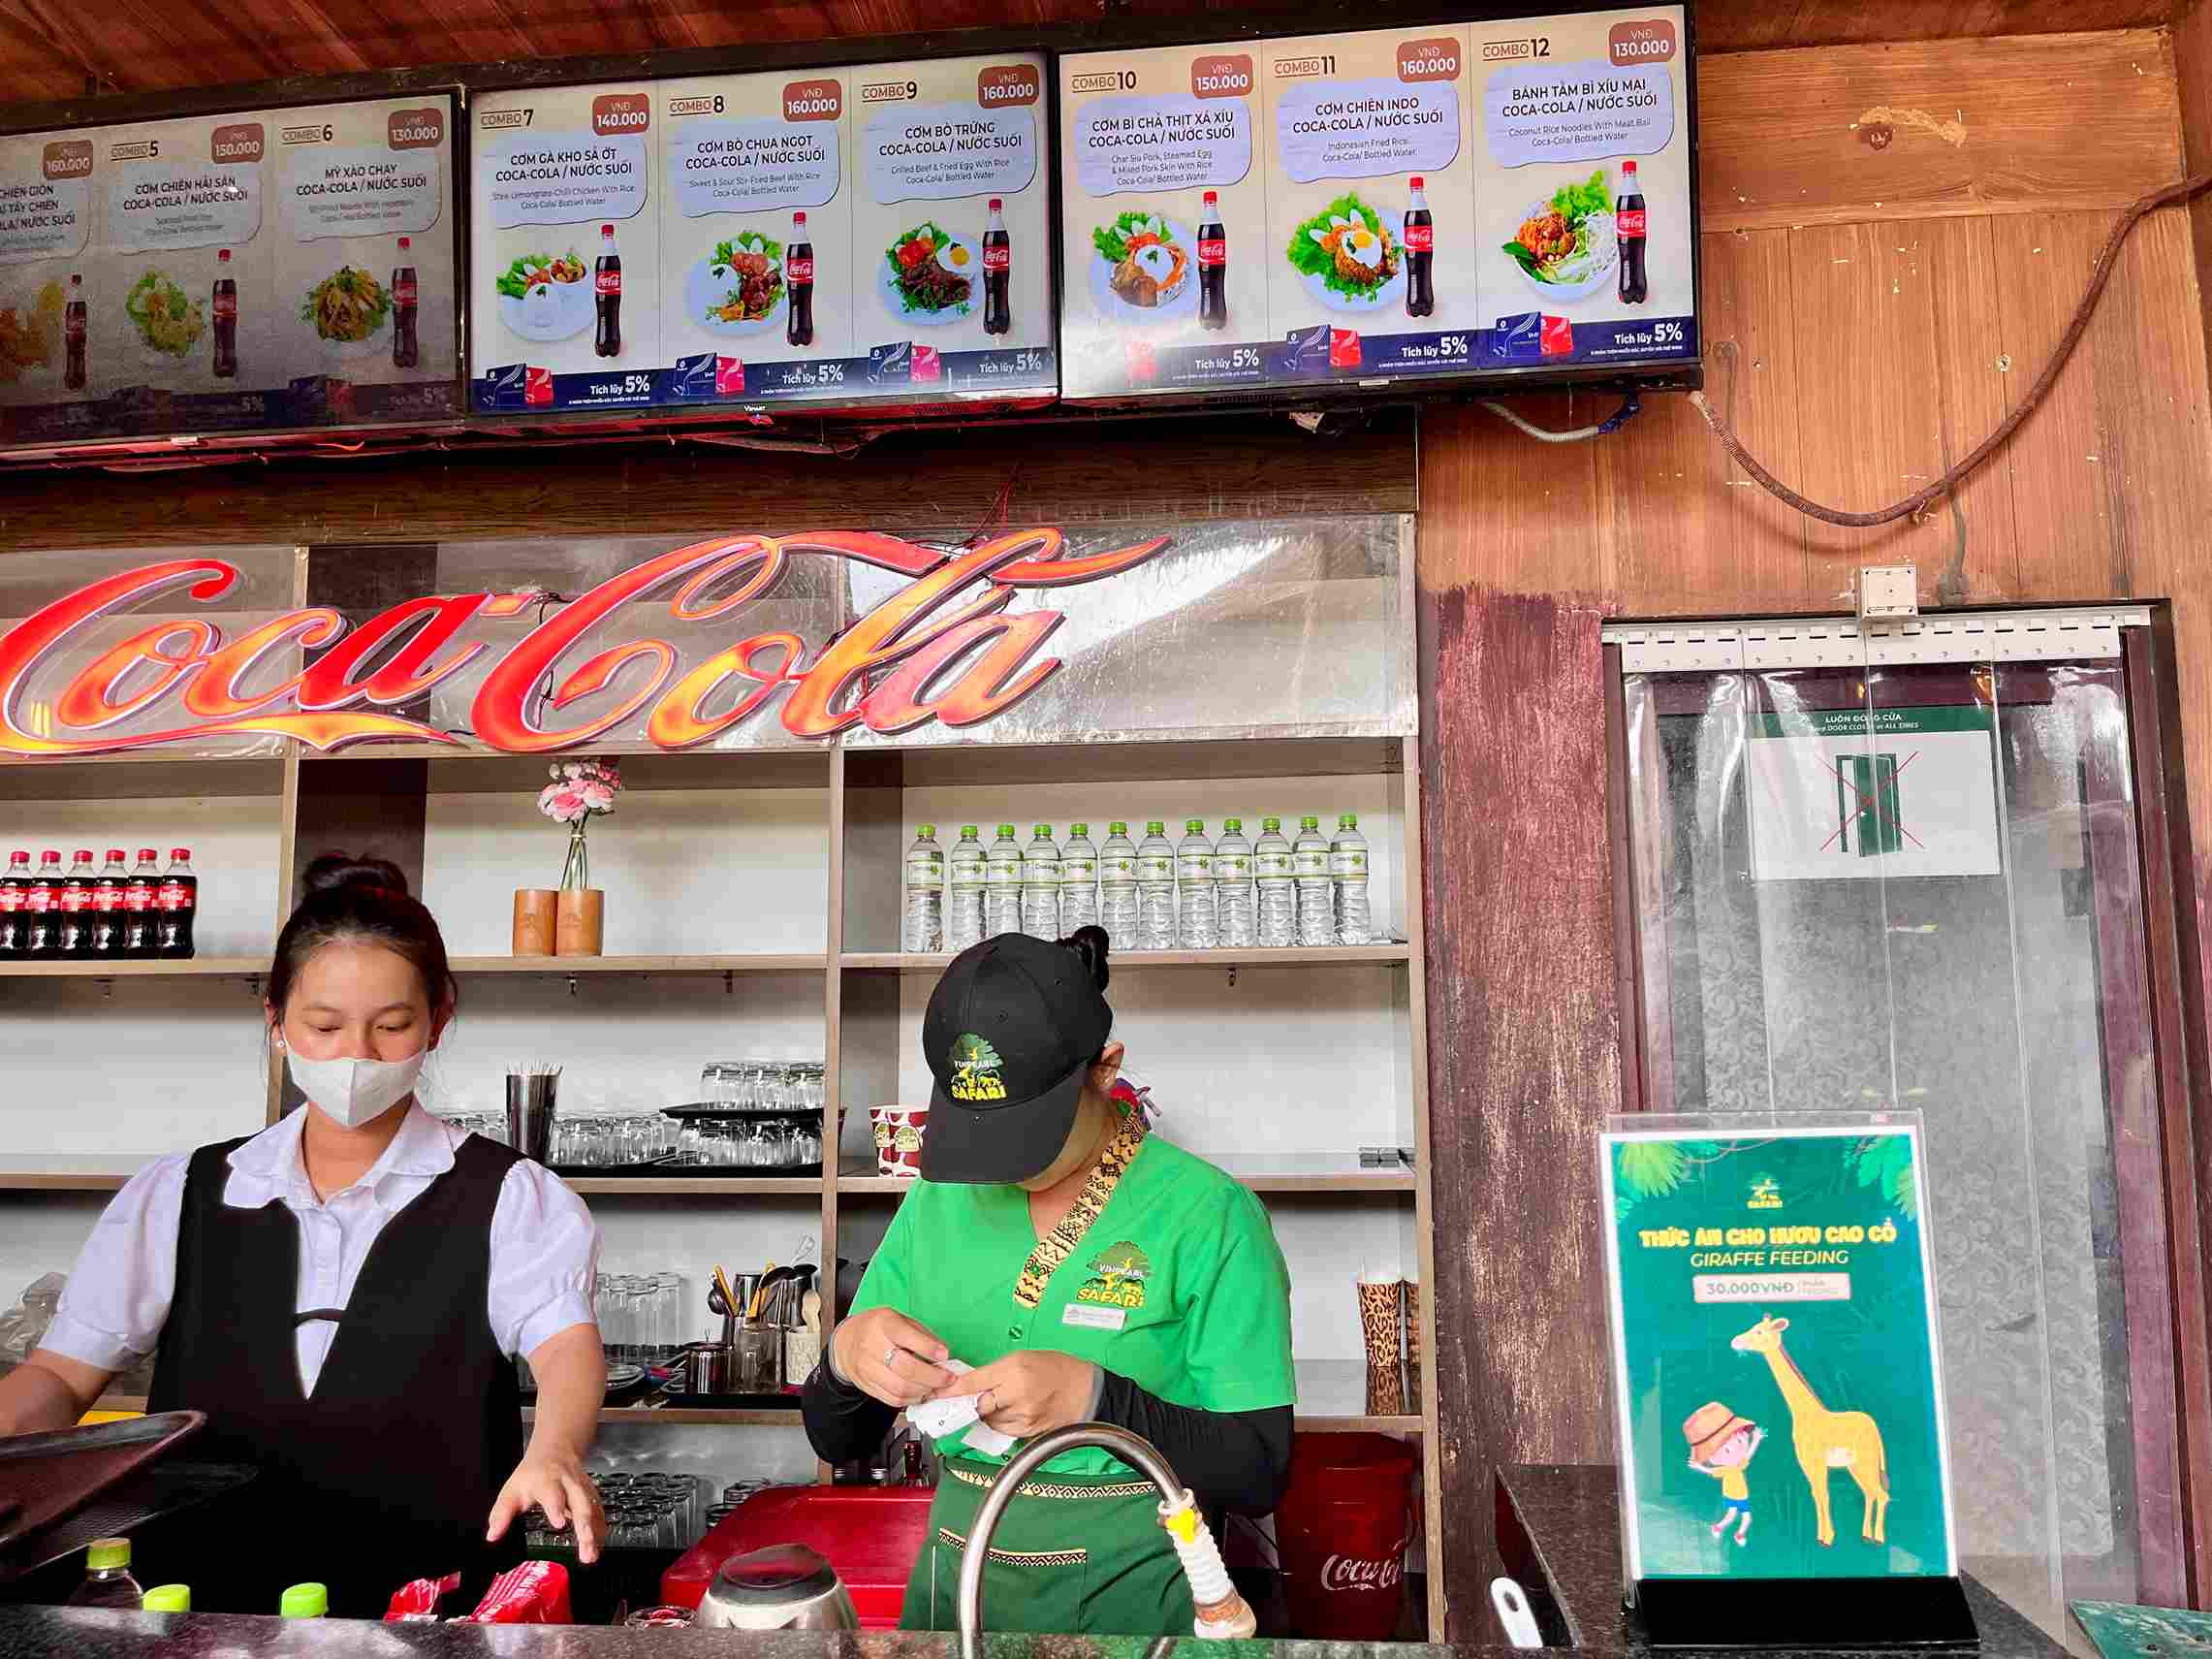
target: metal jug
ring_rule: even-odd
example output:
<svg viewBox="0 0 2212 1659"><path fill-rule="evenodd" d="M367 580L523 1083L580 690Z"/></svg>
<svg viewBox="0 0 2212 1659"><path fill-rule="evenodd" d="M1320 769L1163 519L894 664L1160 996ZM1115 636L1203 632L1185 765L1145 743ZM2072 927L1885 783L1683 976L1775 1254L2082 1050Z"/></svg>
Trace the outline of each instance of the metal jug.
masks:
<svg viewBox="0 0 2212 1659"><path fill-rule="evenodd" d="M725 1560L703 1596L696 1619L697 1626L750 1631L858 1631L860 1622L849 1595L827 1559L804 1545L781 1545Z"/></svg>

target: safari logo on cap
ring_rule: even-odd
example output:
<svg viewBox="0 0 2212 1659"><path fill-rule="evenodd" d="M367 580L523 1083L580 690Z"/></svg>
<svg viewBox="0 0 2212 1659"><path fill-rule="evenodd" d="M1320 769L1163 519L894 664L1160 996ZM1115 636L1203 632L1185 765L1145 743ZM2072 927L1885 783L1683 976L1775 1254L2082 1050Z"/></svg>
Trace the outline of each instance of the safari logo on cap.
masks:
<svg viewBox="0 0 2212 1659"><path fill-rule="evenodd" d="M964 1101L1004 1101L1007 1094L1000 1072L1003 1061L991 1042L970 1032L958 1037L950 1048L949 1061L952 1073L946 1091L953 1100Z"/></svg>

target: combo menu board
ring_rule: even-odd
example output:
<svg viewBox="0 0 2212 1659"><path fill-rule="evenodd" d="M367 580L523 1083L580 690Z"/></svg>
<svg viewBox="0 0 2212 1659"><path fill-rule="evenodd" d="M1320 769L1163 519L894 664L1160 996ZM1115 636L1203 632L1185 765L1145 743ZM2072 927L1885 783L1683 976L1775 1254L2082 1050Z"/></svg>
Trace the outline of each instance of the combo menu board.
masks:
<svg viewBox="0 0 2212 1659"><path fill-rule="evenodd" d="M473 406L486 412L830 403L1049 394L1056 389L1044 58L1019 54L810 72L774 72L482 95L473 104Z"/></svg>
<svg viewBox="0 0 2212 1659"><path fill-rule="evenodd" d="M0 438L18 446L121 437L448 420L459 413L456 221L451 163L452 99L434 95L0 137Z"/></svg>
<svg viewBox="0 0 2212 1659"><path fill-rule="evenodd" d="M1096 398L1684 363L1696 358L1689 48L1682 6L1062 57L1063 394Z"/></svg>

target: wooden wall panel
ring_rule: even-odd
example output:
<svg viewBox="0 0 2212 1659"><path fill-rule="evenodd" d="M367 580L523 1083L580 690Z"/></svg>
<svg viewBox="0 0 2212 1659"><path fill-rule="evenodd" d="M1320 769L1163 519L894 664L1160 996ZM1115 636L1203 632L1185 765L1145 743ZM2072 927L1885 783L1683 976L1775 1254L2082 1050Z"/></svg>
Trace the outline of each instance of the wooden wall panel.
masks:
<svg viewBox="0 0 2212 1659"><path fill-rule="evenodd" d="M2137 229L2075 360L2038 412L1963 491L1912 524L1849 531L1802 519L1737 477L1685 401L1661 398L1588 460L1527 440L1475 408L1428 409L1422 421L1420 555L1429 852L1432 1098L1438 1163L1439 1293L1469 1311L1442 1367L1453 1634L1479 1631L1491 1466L1520 1460L1610 1458L1613 1435L1601 1413L1604 1337L1581 1262L1563 1260L1561 1240L1596 1238L1589 1135L1615 1101L1622 1035L1609 931L1579 906L1612 882L1590 841L1606 817L1602 757L1574 747L1605 729L1596 628L1600 618L1847 611L1849 574L1860 563L1913 558L1926 604L2167 597L2174 605L2195 846L2212 847L2212 562L2202 552L2212 495L2204 311L2190 215L2177 207ZM1707 393L1774 473L1817 500L1861 510L1899 498L1977 445L2025 394L2078 302L2117 206L2179 174L2183 103L2157 37L2070 42L1960 43L1852 55L1824 91L1793 52L1729 62L1730 110L1704 81ZM1965 111L1967 141L1955 153L1926 133L1900 136L1881 160L1846 132L1858 97L1903 103L1908 82ZM2092 83L2132 110L2116 143L2076 118ZM1581 424L1607 405L1590 397L1543 411L1552 425ZM2206 942L2212 854L2199 854L2194 910ZM2197 21L2196 39L2212 70L2212 23ZM1982 79L1991 62L2010 64L2010 87ZM1489 774L1516 781L1509 798L1484 785ZM2196 164L2212 167L2211 130Z"/></svg>
<svg viewBox="0 0 2212 1659"><path fill-rule="evenodd" d="M1480 1641L1487 1630L1492 1468L1502 1462L1602 1459L1610 1446L1593 1133L1618 1102L1620 1050L1605 800L1604 721L1588 718L1603 697L1598 611L1568 599L1477 585L1422 596L1422 702L1439 715L1422 735L1424 886L1437 926L1428 933L1436 1260L1438 1341L1448 1639Z"/></svg>
<svg viewBox="0 0 2212 1659"><path fill-rule="evenodd" d="M1700 212L1707 232L1892 218L2122 206L2179 175L2182 162L2172 50L2163 30L2122 30L1964 42L1955 40L1710 56L1699 61Z"/></svg>
<svg viewBox="0 0 2212 1659"><path fill-rule="evenodd" d="M1633 425L1632 441L1594 443L1597 492L1596 531L1616 544L1620 592L1665 594L1686 614L1784 609L1797 603L1806 584L1803 520L1759 488L1730 462L1685 398L1654 397ZM1767 464L1796 472L1802 398L1792 335L1788 232L1759 231L1710 235L1702 239L1707 394L1732 427Z"/></svg>

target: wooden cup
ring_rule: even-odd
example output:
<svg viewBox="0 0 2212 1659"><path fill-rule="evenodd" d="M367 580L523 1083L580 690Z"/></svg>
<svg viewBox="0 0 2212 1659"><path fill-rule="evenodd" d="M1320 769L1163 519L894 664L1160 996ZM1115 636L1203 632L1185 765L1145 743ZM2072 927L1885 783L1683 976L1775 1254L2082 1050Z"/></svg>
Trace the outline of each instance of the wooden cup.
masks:
<svg viewBox="0 0 2212 1659"><path fill-rule="evenodd" d="M604 891L600 889L560 890L557 895L554 955L565 957L591 957L601 955L603 950Z"/></svg>
<svg viewBox="0 0 2212 1659"><path fill-rule="evenodd" d="M517 889L514 896L511 952L518 957L553 955L557 937L556 918L556 891L553 889Z"/></svg>

